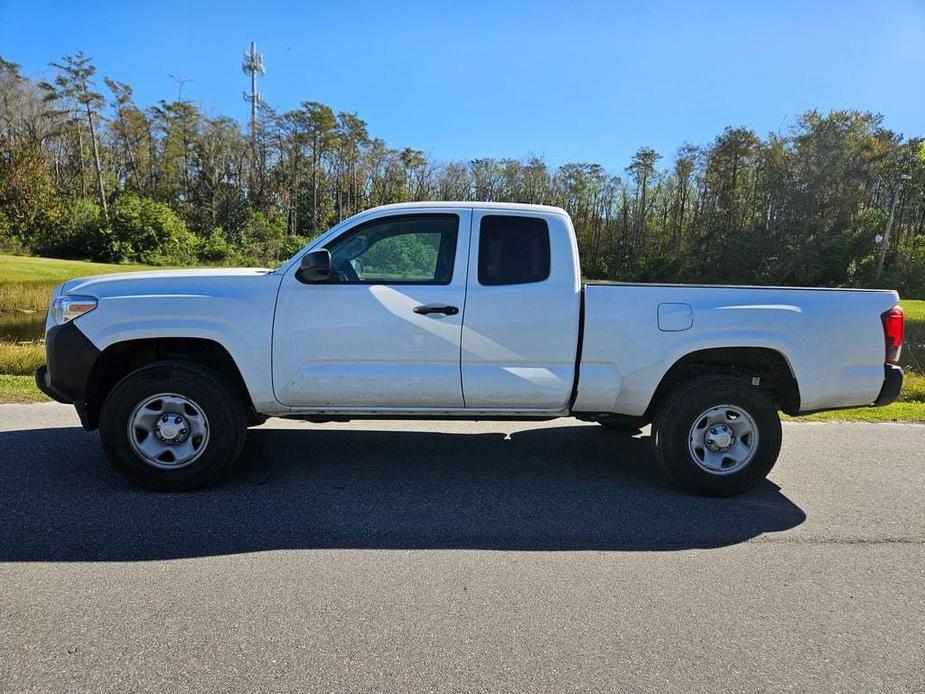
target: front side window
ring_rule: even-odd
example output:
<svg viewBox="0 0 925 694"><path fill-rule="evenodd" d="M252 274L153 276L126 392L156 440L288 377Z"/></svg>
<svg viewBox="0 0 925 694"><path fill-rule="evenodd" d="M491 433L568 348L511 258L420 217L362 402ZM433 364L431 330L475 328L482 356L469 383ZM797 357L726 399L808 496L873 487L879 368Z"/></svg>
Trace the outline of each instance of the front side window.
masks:
<svg viewBox="0 0 925 694"><path fill-rule="evenodd" d="M486 215L481 219L479 239L478 280L481 285L507 285L539 282L548 278L550 270L550 251L548 225L544 219L506 215Z"/></svg>
<svg viewBox="0 0 925 694"><path fill-rule="evenodd" d="M332 282L355 284L447 284L451 282L456 249L459 218L456 214L416 214L377 219L363 224L341 236L329 246L332 264Z"/></svg>

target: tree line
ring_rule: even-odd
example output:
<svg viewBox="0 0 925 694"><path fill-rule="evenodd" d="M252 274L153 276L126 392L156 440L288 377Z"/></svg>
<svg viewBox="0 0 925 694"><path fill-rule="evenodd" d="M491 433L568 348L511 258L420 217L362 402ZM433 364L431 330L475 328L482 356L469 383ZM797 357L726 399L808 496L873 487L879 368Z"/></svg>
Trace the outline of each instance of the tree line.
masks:
<svg viewBox="0 0 925 694"><path fill-rule="evenodd" d="M727 127L707 145L682 144L669 158L645 146L637 150L623 172L609 172L597 163L569 163L553 168L540 157L440 162L413 148L394 149L373 135L360 117L311 100L282 113L262 103L254 133L227 116L210 116L188 100L164 101L146 108L136 103L131 86L108 77L100 79L91 60L80 52L49 64L54 77L48 83L31 79L16 64L0 58L0 251L113 261L179 264L198 262L275 264L335 223L366 208L387 203L427 200L511 201L560 205L573 216L587 278L619 280L896 287L908 295L925 296L925 141L885 129L881 115L853 110L804 113L786 132L761 135L743 127ZM876 279L882 239L892 209L893 221L881 279Z"/></svg>

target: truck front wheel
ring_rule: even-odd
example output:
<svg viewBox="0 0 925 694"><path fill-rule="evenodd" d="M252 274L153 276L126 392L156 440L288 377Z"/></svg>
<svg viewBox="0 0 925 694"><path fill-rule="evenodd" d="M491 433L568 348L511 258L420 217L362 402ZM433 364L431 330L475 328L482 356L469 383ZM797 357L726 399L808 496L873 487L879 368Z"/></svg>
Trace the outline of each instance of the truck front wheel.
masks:
<svg viewBox="0 0 925 694"><path fill-rule="evenodd" d="M198 487L219 475L234 463L243 448L247 424L247 411L240 395L218 372L199 364L181 361L162 361L141 368L125 376L107 396L100 414L100 437L105 454L115 469L132 482L145 488L160 491L184 491Z"/></svg>
<svg viewBox="0 0 925 694"><path fill-rule="evenodd" d="M656 458L663 471L687 490L710 496L731 496L752 488L766 477L776 462L781 444L781 423L774 403L766 393L742 380L733 377L716 375L698 377L680 384L663 401L653 422L652 435Z"/></svg>

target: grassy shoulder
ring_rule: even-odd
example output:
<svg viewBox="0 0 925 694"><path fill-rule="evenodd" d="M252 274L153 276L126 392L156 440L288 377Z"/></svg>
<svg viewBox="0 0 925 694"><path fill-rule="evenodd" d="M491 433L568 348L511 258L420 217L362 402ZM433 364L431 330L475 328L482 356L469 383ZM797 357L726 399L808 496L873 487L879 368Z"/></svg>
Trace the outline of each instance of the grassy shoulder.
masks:
<svg viewBox="0 0 925 694"><path fill-rule="evenodd" d="M49 401L49 399L36 387L33 376L9 375L0 375L0 404L24 404Z"/></svg>
<svg viewBox="0 0 925 694"><path fill-rule="evenodd" d="M925 403L919 402L898 401L888 406L877 407L856 408L823 412L800 417L791 417L783 416L784 421L797 422L816 422L835 421L858 422L890 422L925 423Z"/></svg>
<svg viewBox="0 0 925 694"><path fill-rule="evenodd" d="M17 375L24 376L33 374L35 370L46 361L44 344L39 342L20 344L4 342L0 341L0 375Z"/></svg>

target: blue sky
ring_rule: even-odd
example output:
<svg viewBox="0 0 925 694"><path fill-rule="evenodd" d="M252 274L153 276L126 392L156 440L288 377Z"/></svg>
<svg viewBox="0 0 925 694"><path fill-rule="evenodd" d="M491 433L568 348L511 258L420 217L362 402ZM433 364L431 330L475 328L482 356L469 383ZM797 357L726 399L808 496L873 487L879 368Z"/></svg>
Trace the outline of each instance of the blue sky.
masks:
<svg viewBox="0 0 925 694"><path fill-rule="evenodd" d="M240 97L248 82L240 69L241 54L252 38L264 54L269 74L260 82L265 97L280 110L296 107L301 100L320 100L339 110L356 112L367 121L371 132L395 147L413 146L443 160L539 154L555 165L570 161L595 161L620 174L637 147L648 144L669 158L683 141L706 144L726 125L745 125L761 133L786 130L803 110L852 107L883 112L887 126L910 135L925 135L925 0L866 1L612 2L313 2L309 3L243 2L77 2L0 0L0 56L19 63L30 76L48 75L47 62L80 48L93 57L101 73L132 84L141 106L176 97L177 87L168 74L190 79L183 94L211 113L246 119L248 107Z"/></svg>

